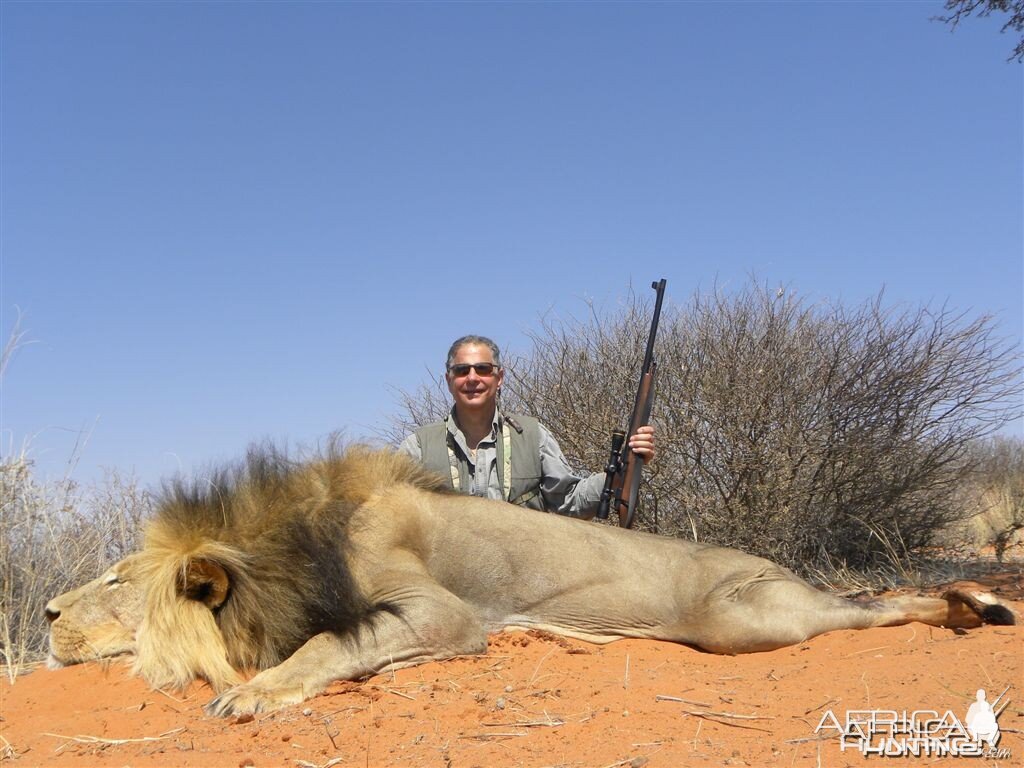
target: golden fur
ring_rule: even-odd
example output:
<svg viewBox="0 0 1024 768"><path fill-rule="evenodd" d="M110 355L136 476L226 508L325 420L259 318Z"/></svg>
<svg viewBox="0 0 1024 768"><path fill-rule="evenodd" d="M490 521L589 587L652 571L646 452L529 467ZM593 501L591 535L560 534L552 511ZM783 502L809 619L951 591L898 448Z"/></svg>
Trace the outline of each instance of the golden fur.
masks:
<svg viewBox="0 0 1024 768"><path fill-rule="evenodd" d="M50 625L48 667L59 668L69 664L133 653L135 649L135 631L141 617L144 595L138 584L139 555L132 555L113 565L97 578L78 588L58 596L48 603L45 613Z"/></svg>
<svg viewBox="0 0 1024 768"><path fill-rule="evenodd" d="M1013 614L989 594L963 591L936 598L905 597L857 603L822 593L773 563L732 550L587 523L446 492L443 481L400 454L357 447L343 452L334 450L308 463L294 463L269 448L251 452L245 465L219 474L208 484L173 484L148 530L144 550L132 558L133 589L142 596L134 614L119 617L126 631L137 633L135 669L156 686L180 686L202 677L219 693L206 711L223 715L270 710L305 700L336 680L356 678L429 660L486 651L486 633L511 626L538 628L598 643L633 636L687 643L713 652L740 653L781 647L833 629L891 625L917 621L946 626L979 626L982 622L1013 623ZM90 657L105 655L99 614L81 615L76 630L91 637ZM101 579L81 588L103 603ZM65 664L77 660L72 650L54 649ZM68 602L65 595L52 602L55 611ZM247 671L259 671L251 680L240 682Z"/></svg>
<svg viewBox="0 0 1024 768"><path fill-rule="evenodd" d="M181 686L198 676L208 680L216 691L239 682L238 669L266 669L282 662L314 633L332 628L343 632L361 622L371 610L351 582L342 557L352 512L382 490L400 484L440 493L447 492L439 478L403 455L355 447L343 453L332 446L324 458L298 465L270 447L251 451L245 465L222 473L212 482L188 486L180 482L171 487L155 521L148 527L140 567L149 592L140 631L136 670L155 686ZM209 587L209 573L201 569L209 563L213 573L229 575L231 596L195 598Z"/></svg>

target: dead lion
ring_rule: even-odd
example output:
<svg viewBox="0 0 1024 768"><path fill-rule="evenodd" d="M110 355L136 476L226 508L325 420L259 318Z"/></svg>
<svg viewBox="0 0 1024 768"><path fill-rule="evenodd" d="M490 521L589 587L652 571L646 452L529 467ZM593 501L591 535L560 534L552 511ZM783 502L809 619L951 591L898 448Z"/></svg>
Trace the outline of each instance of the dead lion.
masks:
<svg viewBox="0 0 1024 768"><path fill-rule="evenodd" d="M917 621L946 628L1015 623L1011 611L988 593L957 591L940 598L902 597L855 602L822 593L777 564L738 551L572 520L446 492L441 481L402 455L354 448L299 465L268 449L250 453L247 464L201 485L174 484L148 529L144 548L89 585L54 599L49 605L51 658L58 665L121 653L135 644L134 669L156 687L179 686L204 677L218 694L206 711L221 716L271 710L304 701L331 683L457 655L485 653L487 633L511 627L535 628L600 644L623 638L648 638L689 644L716 653L756 652L791 645L829 630L897 625ZM238 670L262 670L245 683Z"/></svg>

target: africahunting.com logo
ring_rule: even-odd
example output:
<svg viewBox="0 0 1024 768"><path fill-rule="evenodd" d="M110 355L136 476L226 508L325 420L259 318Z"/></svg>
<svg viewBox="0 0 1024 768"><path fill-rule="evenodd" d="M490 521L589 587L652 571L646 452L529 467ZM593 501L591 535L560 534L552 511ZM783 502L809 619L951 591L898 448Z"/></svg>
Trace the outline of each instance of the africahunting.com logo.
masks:
<svg viewBox="0 0 1024 768"><path fill-rule="evenodd" d="M959 756L1010 759L1010 750L997 747L1000 736L998 719L1010 701L1006 698L1008 687L992 702L987 701L985 689L979 689L962 722L951 709L944 712L933 710L850 710L845 713L845 719L841 720L830 710L825 712L814 732L823 736L839 736L841 751L856 749L866 756L906 757L910 756L931 757Z"/></svg>

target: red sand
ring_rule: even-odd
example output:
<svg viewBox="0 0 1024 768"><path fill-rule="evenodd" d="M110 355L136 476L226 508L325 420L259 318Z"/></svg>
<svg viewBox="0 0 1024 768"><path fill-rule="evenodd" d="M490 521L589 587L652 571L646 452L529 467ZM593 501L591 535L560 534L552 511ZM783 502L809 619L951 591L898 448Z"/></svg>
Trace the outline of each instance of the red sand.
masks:
<svg viewBox="0 0 1024 768"><path fill-rule="evenodd" d="M588 766L597 768L655 766L861 766L866 760L856 749L840 750L838 739L815 740L815 728L828 709L842 721L849 709L950 710L962 720L979 687L994 697L1010 684L1009 705L1000 717L1000 749L1010 751L1010 758L869 758L880 765L1024 765L1024 627L986 627L961 633L914 624L905 627L835 632L774 652L728 657L654 641L622 641L601 647L536 633L514 633L492 636L488 655L428 664L357 683L339 683L304 704L253 718L221 719L204 716L201 706L213 696L204 684L175 695L150 690L142 681L128 677L124 663L82 665L54 672L42 669L0 685L2 759L14 766L435 766L463 768L499 766ZM1020 566L1004 574L998 589L1024 621L1024 574Z"/></svg>

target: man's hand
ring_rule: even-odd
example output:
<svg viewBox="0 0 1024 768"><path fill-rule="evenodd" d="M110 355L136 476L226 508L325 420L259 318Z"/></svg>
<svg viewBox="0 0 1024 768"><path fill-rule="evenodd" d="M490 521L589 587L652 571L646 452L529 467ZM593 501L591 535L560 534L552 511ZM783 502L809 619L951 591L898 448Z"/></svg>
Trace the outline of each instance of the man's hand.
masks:
<svg viewBox="0 0 1024 768"><path fill-rule="evenodd" d="M645 464L649 464L653 462L656 456L655 437L655 428L651 425L639 427L636 433L629 438L629 448L644 460Z"/></svg>

